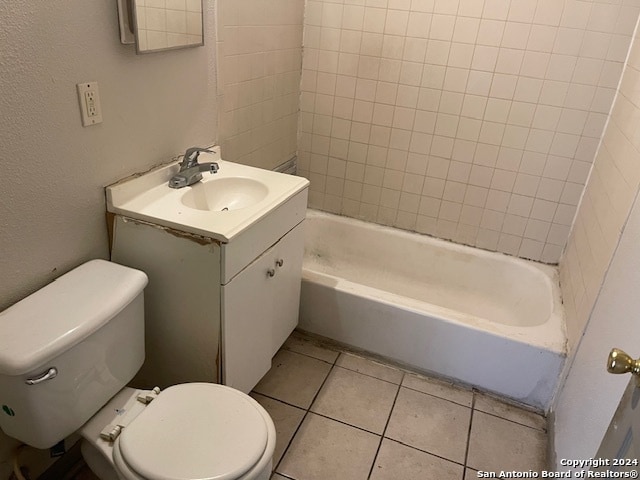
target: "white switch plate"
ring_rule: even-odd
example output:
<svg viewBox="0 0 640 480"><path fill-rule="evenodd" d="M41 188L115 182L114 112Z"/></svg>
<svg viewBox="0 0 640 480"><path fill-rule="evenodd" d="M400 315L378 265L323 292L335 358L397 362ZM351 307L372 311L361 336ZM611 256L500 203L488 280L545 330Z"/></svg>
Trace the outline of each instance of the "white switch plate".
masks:
<svg viewBox="0 0 640 480"><path fill-rule="evenodd" d="M90 126L103 122L99 94L98 82L86 82L84 83L77 84L78 96L79 100L83 126Z"/></svg>

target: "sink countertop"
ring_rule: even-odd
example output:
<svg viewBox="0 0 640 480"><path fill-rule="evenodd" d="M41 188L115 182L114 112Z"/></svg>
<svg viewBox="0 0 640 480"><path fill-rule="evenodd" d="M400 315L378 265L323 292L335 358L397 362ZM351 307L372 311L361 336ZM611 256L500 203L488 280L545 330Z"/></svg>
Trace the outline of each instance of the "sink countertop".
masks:
<svg viewBox="0 0 640 480"><path fill-rule="evenodd" d="M310 182L305 178L220 160L218 148L214 154L202 153L199 158L200 163L216 161L220 168L216 174L204 173L201 181L189 187L174 189L168 186L169 179L179 171L178 163L162 166L138 177L122 181L107 187L107 211L187 232L212 238L223 243L228 243L237 235L308 186ZM223 178L246 178L258 181L266 186L268 191L265 197L256 203L239 209L224 211L214 211L200 210L186 206L182 200L183 195L202 184Z"/></svg>

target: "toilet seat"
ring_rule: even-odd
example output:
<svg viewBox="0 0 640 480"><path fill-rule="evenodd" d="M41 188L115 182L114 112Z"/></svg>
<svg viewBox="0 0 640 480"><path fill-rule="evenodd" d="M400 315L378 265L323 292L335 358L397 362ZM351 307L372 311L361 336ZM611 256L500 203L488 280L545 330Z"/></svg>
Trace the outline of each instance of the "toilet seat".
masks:
<svg viewBox="0 0 640 480"><path fill-rule="evenodd" d="M241 478L259 464L264 463L265 453L271 440L273 426L268 425L261 407L251 398L239 391L221 385L206 383L189 383L170 387L163 391L130 423L126 426L113 444L113 460L122 477L138 480L142 479L183 480L201 479L206 480L228 480Z"/></svg>

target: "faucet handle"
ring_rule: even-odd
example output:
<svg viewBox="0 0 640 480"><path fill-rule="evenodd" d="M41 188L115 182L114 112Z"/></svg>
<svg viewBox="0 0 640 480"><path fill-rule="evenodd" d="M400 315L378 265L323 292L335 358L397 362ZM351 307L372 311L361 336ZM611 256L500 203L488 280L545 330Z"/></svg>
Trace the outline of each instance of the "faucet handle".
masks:
<svg viewBox="0 0 640 480"><path fill-rule="evenodd" d="M210 153L215 153L211 150L206 148L198 147L192 147L187 149L184 155L182 164L186 167L195 165L197 162L199 154L203 152Z"/></svg>

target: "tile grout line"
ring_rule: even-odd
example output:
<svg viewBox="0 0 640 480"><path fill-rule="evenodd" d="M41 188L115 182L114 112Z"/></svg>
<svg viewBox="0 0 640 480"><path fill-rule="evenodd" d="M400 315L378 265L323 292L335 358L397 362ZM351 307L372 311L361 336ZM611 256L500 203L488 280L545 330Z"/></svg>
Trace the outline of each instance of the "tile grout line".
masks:
<svg viewBox="0 0 640 480"><path fill-rule="evenodd" d="M433 457L438 458L447 462L464 467L464 464L446 457L434 453L414 446L395 439L388 437L384 437L388 440L408 448L412 450L426 454Z"/></svg>
<svg viewBox="0 0 640 480"><path fill-rule="evenodd" d="M398 385L398 383L378 377L377 376L337 364L337 358L344 353L364 360L373 362L383 367L395 370L403 374L402 379L407 375L412 375L426 379L430 379L438 381L446 386L462 391L474 393L477 390L463 387L454 383L449 382L421 373L396 367L365 356L357 355L347 351L329 350L339 354L335 361L332 363L318 357L291 349L283 345L283 349L293 353L299 354L317 360L322 361L336 367L389 383L394 385ZM433 393L423 391L406 385L402 385L404 388L448 401L455 404L470 408L470 406ZM501 418L508 421L537 430L546 431L546 429L534 427L488 412L477 409L479 411L498 418ZM507 403L507 404L517 409L524 409L516 405L512 405ZM478 391L478 393L484 394L486 393ZM532 413L541 415L533 411Z"/></svg>
<svg viewBox="0 0 640 480"><path fill-rule="evenodd" d="M283 345L281 349L282 350L284 350L311 358L322 361L329 364L333 365L339 356L341 352L337 350L324 349L326 350L338 354L333 362L331 362L325 359L306 353L295 350L292 349L288 346ZM321 347L315 347L318 348L323 348Z"/></svg>
<svg viewBox="0 0 640 480"><path fill-rule="evenodd" d="M393 413L400 390L406 374L405 372L402 372L402 376L400 382L397 386L397 389L392 406L389 412L388 417L381 435L379 443L371 465L367 479L370 479L376 464L376 460L379 454L382 443L385 437L386 431L388 427L391 417Z"/></svg>
<svg viewBox="0 0 640 480"><path fill-rule="evenodd" d="M547 417L543 414L526 408L521 406L503 401L498 397L489 395L485 392L475 389L473 389L473 409L484 414L510 422L522 426L535 430L540 431L546 434L548 433ZM476 395L493 400L515 410L524 411L542 418L546 421L544 427L537 427L524 423L520 421L511 419L497 413L493 413L475 406Z"/></svg>
<svg viewBox="0 0 640 480"><path fill-rule="evenodd" d="M383 435L367 429L330 416L329 415L309 410L308 412L318 416L346 426L354 428L363 432L378 436ZM287 402L277 398L255 391L253 392L258 395L297 409L307 412L304 408ZM419 451L462 465L461 463L442 457L433 453L402 442L394 439L389 439L395 442L413 449ZM396 386L411 390L399 384L388 382L389 383ZM452 402L450 402L467 408L471 408L470 407ZM434 397L439 399L446 400L439 397ZM412 390L416 392L421 393L420 391ZM336 365L336 367L340 367Z"/></svg>
<svg viewBox="0 0 640 480"><path fill-rule="evenodd" d="M469 427L468 428L466 447L464 459L463 474L463 480L465 480L466 476L466 470L468 467L467 463L469 454L471 437L472 428L473 424L473 419L475 410L476 392L477 391L473 391L471 407Z"/></svg>
<svg viewBox="0 0 640 480"><path fill-rule="evenodd" d="M285 347L284 349L290 352L306 356L313 359L322 361L329 364L334 365L339 368L353 372L372 378L383 381L390 384L397 385L395 382L378 377L364 372L340 365L337 365L337 359L341 354L345 353L361 359L375 363L385 368L391 369L399 372L403 374L403 378L405 374L410 373L402 369L391 366L372 359L367 357L363 356L354 355L349 352L331 350L339 354L334 363L329 362L323 359L304 353L289 349L290 348Z"/></svg>
<svg viewBox="0 0 640 480"><path fill-rule="evenodd" d="M272 396L271 396L254 390L251 392L256 394L274 401L276 401L283 404L306 412L306 409L297 405L287 402Z"/></svg>
<svg viewBox="0 0 640 480"><path fill-rule="evenodd" d="M376 436L383 436L386 430L385 429L381 435L377 433L332 417L327 415L309 410L310 413L326 419L358 430ZM427 450L422 449L395 439L385 437L390 441L409 448L416 451L424 453L429 455L464 467L464 464L436 454ZM303 408L286 402L273 397L256 392L260 395L273 400L306 412ZM393 384L406 389L407 388L399 384ZM470 409L471 407L460 405Z"/></svg>
<svg viewBox="0 0 640 480"><path fill-rule="evenodd" d="M455 383L414 371L405 369L384 363L376 359L368 357L364 355L358 355L348 351L325 349L339 354L333 362L333 363L310 354L291 349L290 347L283 345L283 349L293 353L299 354L310 358L324 362L333 366L392 384L397 386L397 383L354 369L337 364L337 360L341 354L346 354L361 359L375 363L383 367L397 371L403 374L402 379L407 375L411 375L427 379L435 380L444 385L462 391L487 395L487 393L471 388L465 388ZM465 407L472 408L467 405L433 393L423 391L406 385L402 385L404 388L448 401ZM547 432L547 428L539 428L492 413L478 409L480 412L537 430ZM544 416L539 413L521 406L504 402L502 402L514 408L525 410L537 415ZM325 348L320 346L315 345L318 348ZM498 397L496 401L501 401Z"/></svg>
<svg viewBox="0 0 640 480"><path fill-rule="evenodd" d="M269 478L269 479L273 478L273 475L278 475L286 479L293 480L297 480L293 477L291 477L287 475L273 471L272 471L271 475Z"/></svg>
<svg viewBox="0 0 640 480"><path fill-rule="evenodd" d="M435 395L437 394L427 392L406 386L407 385L402 385L404 389L410 390L414 392L420 393L428 396L442 400L467 408L471 408L471 406L469 405L452 400L443 396Z"/></svg>
<svg viewBox="0 0 640 480"><path fill-rule="evenodd" d="M371 478L375 471L376 462L381 450L382 443L385 437L403 383L407 375L415 375L429 379L433 378L426 375L394 367L364 356L354 355L350 352L330 350L338 355L333 362L305 353L289 349L285 347L284 350L330 365L330 368L307 408L301 407L273 397L255 392L280 403L291 406L304 413L297 427L283 451L280 459L272 472L283 476L288 479L295 480L295 478L281 473L277 471L293 442L310 413L371 435L379 435L379 442L367 478ZM380 434L321 413L315 412L311 410L320 393L323 389L333 371L337 372L336 367L343 371L347 371L390 384L396 385L397 390L383 430ZM393 439L386 438L393 442L461 466L463 470L462 480L465 479L467 469L474 469L468 465L470 453L470 444L474 421L478 422L476 411L495 418L535 431L547 434L546 428L535 427L500 415L500 414L488 412L478 408L480 397L486 393L475 389L471 390L472 397L470 406L459 403L443 396L409 387L404 387L411 391L443 400L456 405L470 408L470 419L468 428L464 458L462 463L451 460ZM342 355L351 356L386 367L401 373L400 382L396 383L359 370L338 364ZM457 385L444 382L447 387L457 387ZM519 407L512 405L515 409L519 409Z"/></svg>
<svg viewBox="0 0 640 480"><path fill-rule="evenodd" d="M349 427L354 428L362 432L370 434L377 436L381 436L382 435L367 429L346 422L329 416L328 415L312 411L308 412L318 416L332 421Z"/></svg>
<svg viewBox="0 0 640 480"><path fill-rule="evenodd" d="M334 365L338 368L352 372L371 378L382 381L383 382L394 385L398 385L398 383L380 378L375 376L371 374L365 373L364 372L339 365ZM401 379L404 378L404 374L406 373L401 370L395 370L397 371L401 373L402 373L402 375ZM387 368L392 368L390 367L389 367L382 365Z"/></svg>
<svg viewBox="0 0 640 480"><path fill-rule="evenodd" d="M474 410L492 417L507 421L514 424L525 427L530 429L548 434L547 428L539 428L506 418L497 414L492 413L482 410L473 408Z"/></svg>
<svg viewBox="0 0 640 480"><path fill-rule="evenodd" d="M342 352L330 350L333 352L338 353L335 360L332 362L326 360L309 354L293 350L288 347L283 346L281 350L282 350L300 355L316 360L326 363L330 365L335 365L335 362L339 356L339 355Z"/></svg>
<svg viewBox="0 0 640 480"><path fill-rule="evenodd" d="M318 390L315 394L308 406L305 410L305 413L283 452L276 466L273 467L271 474L278 473L279 475L283 475L277 471L278 466L279 467L286 455L290 447L304 422L309 414L309 413L313 413L310 409L332 372L334 368L337 361L341 354L341 351L339 354L331 365L331 367L324 379Z"/></svg>
<svg viewBox="0 0 640 480"><path fill-rule="evenodd" d="M281 456L278 462L272 469L271 475L277 473L280 475L285 475L277 471L277 469L280 465L285 457L291 445L302 425L309 413L309 410L306 410L300 422L296 428ZM286 477L289 478L291 477Z"/></svg>
<svg viewBox="0 0 640 480"><path fill-rule="evenodd" d="M402 373L399 383L392 382L358 371L337 364L339 358L344 352L339 352L338 356L332 365L332 367L309 407L306 411L300 424L282 455L281 460L284 456L303 421L306 419L308 413L312 413L327 419L359 430L371 434L380 436L380 442L369 473L369 477L373 473L373 469L387 428L398 396L405 376L413 373L398 369L394 369ZM378 434L358 426L331 417L323 414L311 411L312 406L329 376L335 367L392 384L398 387L394 401L382 434ZM455 402L449 399L408 387L403 387L409 390L442 400L468 408L473 412L475 397L472 389L472 397L470 406ZM440 456L428 451L420 449L397 440L389 439L390 440L407 447L462 466L464 476L465 463L459 463L447 458ZM293 405L273 397L268 397L274 400L302 409L301 407ZM319 360L317 357L313 357L300 352L294 352ZM367 360L371 360L364 357L358 357ZM469 439L467 439L467 450L468 448ZM465 451L465 462L467 453ZM379 364L385 366L384 364Z"/></svg>
<svg viewBox="0 0 640 480"><path fill-rule="evenodd" d="M473 408L467 405L436 394L427 392L410 387L402 385L406 389L450 402L462 406L476 410L490 416L497 418L547 434L547 429L536 427L514 420L505 417L500 415L475 408L475 395L476 391L472 389L472 402ZM337 365L337 358L344 352L334 351L339 354L335 361L332 363L314 356L285 348L285 350L316 360L326 363L332 366L332 371L334 366L339 368L345 370L382 381L394 385L399 385L392 381L386 380L364 372L339 365ZM374 362L388 368L393 368L397 371L403 373L403 379L405 375L420 375L412 372L406 371L385 365L378 362ZM282 400L256 391L259 394L297 408L304 409L301 407ZM368 430L344 422L340 422L368 432ZM451 385L453 388L457 388L463 391L470 391L452 384ZM365 357L357 357L370 361L373 361ZM516 409L521 408L515 405L511 405ZM431 378L425 375L424 378ZM482 394L484 392L476 392ZM322 416L326 415L318 414ZM331 417L325 417L331 419Z"/></svg>

